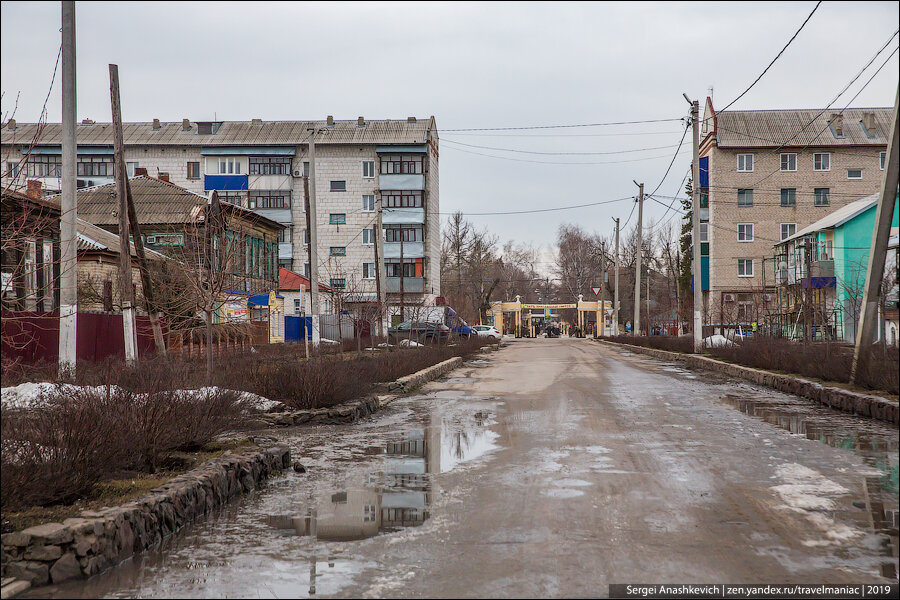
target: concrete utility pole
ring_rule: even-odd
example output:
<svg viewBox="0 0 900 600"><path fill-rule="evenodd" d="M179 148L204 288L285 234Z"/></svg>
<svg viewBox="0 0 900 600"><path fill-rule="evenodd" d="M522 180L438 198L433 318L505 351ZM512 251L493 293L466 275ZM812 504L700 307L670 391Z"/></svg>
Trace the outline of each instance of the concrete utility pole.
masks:
<svg viewBox="0 0 900 600"><path fill-rule="evenodd" d="M61 178L62 196L61 201L60 280L59 377L74 375L76 364L77 290L77 234L76 221L77 217L76 172L77 153L76 138L76 70L75 1L63 1L61 13L62 27L62 167Z"/></svg>
<svg viewBox="0 0 900 600"><path fill-rule="evenodd" d="M640 335L640 288L641 266L642 244L642 212L644 196L644 184L633 181L639 188L639 198L637 230L637 240L636 257L635 280L634 316L633 320L632 335Z"/></svg>
<svg viewBox="0 0 900 600"><path fill-rule="evenodd" d="M898 131L898 105L900 105L900 87L898 87L894 110L891 136L887 146L886 160L881 193L879 198L863 297L859 331L856 336L854 354L852 364L850 382L855 384L860 361L865 360L874 340L878 317L879 295L881 288L895 200L898 188L898 175L900 175L900 141Z"/></svg>
<svg viewBox="0 0 900 600"><path fill-rule="evenodd" d="M600 293L600 313L601 321L599 331L601 336L606 336L605 312L606 284L606 260L605 241L601 246L601 271L600 284L601 288Z"/></svg>
<svg viewBox="0 0 900 600"><path fill-rule="evenodd" d="M315 170L315 136L318 131L314 128L310 128L309 149L310 162L308 208L308 225L310 257L310 303L312 339L314 345L318 345L320 340L319 317L319 299L317 231L316 187Z"/></svg>
<svg viewBox="0 0 900 600"><path fill-rule="evenodd" d="M385 276L383 240L383 218L382 213L383 209L380 190L376 190L375 200L376 204L376 219L374 231L375 270L377 305L377 334L379 338L385 336L386 304Z"/></svg>
<svg viewBox="0 0 900 600"><path fill-rule="evenodd" d="M619 335L619 262L619 244L620 222L620 218L613 218L616 224L615 243L615 282L613 314L613 323L614 335Z"/></svg>
<svg viewBox="0 0 900 600"><path fill-rule="evenodd" d="M691 106L691 120L693 133L692 192L692 252L693 296L693 329L694 353L700 353L703 348L703 328L701 255L700 226L700 179L699 156L699 100L691 101L686 94L682 94Z"/></svg>
<svg viewBox="0 0 900 600"><path fill-rule="evenodd" d="M119 289L122 306L125 358L126 364L133 365L137 359L137 349L136 328L134 307L135 301L132 276L127 195L127 175L124 157L124 145L117 64L109 64L111 109L112 114L115 160L114 170L118 203L119 241Z"/></svg>

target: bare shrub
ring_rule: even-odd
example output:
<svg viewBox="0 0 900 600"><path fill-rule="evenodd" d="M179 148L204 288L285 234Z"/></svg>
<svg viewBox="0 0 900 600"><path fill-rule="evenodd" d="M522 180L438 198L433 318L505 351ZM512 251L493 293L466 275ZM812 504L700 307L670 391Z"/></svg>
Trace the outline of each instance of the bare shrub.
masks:
<svg viewBox="0 0 900 600"><path fill-rule="evenodd" d="M686 353L693 353L693 340L691 337L669 336L611 336L602 338L617 343L621 343L653 348L662 350Z"/></svg>

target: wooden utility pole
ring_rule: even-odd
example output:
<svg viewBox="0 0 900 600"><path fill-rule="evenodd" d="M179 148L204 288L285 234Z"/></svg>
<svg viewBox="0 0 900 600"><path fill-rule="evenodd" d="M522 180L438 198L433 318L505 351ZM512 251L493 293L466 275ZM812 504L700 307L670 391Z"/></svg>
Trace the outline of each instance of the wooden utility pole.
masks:
<svg viewBox="0 0 900 600"><path fill-rule="evenodd" d="M127 175L124 157L124 145L117 64L110 64L109 68L115 159L115 169L116 193L118 201L119 265L119 288L122 305L125 357L126 364L133 364L137 361L136 332L134 306L135 301L132 277L127 196Z"/></svg>
<svg viewBox="0 0 900 600"><path fill-rule="evenodd" d="M691 116L693 139L692 184L692 254L693 294L693 331L694 353L700 353L703 349L702 271L701 266L702 244L700 238L700 179L699 156L699 101L691 101L685 93L684 98L691 104Z"/></svg>
<svg viewBox="0 0 900 600"><path fill-rule="evenodd" d="M375 269L377 304L377 331L378 337L384 337L386 333L384 328L387 313L386 306L385 274L384 260L383 237L383 207L380 190L377 190L375 195L376 209L376 220L374 232Z"/></svg>
<svg viewBox="0 0 900 600"><path fill-rule="evenodd" d="M312 326L312 340L314 345L318 345L320 336L319 323L319 305L317 227L316 187L315 168L315 136L317 132L316 128L311 128L309 142L310 165L307 221L308 223L310 258L310 306Z"/></svg>
<svg viewBox="0 0 900 600"><path fill-rule="evenodd" d="M879 296L881 288L895 200L898 188L898 176L900 176L900 134L898 134L898 105L900 105L900 88L898 86L891 129L892 130L886 153L886 160L881 192L878 202L863 296L859 330L856 337L854 353L851 370L850 383L856 383L860 361L866 359L874 340L878 317Z"/></svg>
<svg viewBox="0 0 900 600"><path fill-rule="evenodd" d="M635 282L634 287L635 291L634 306L634 314L632 330L632 335L640 335L640 290L642 245L642 212L644 196L644 184L633 181L639 188L637 234L636 262L635 271Z"/></svg>
<svg viewBox="0 0 900 600"><path fill-rule="evenodd" d="M303 181L304 188L306 227L306 233L305 237L308 237L310 232L310 203L309 196L310 192L309 179L305 174ZM305 355L308 360L309 357L309 340L311 336L311 331L306 331L306 324L307 312L311 313L312 293L311 279L307 280L311 282L309 288L310 296L310 306L306 306L304 298L304 335ZM307 243L307 257L310 268L310 278L312 273L312 253L311 244ZM312 319L310 316L310 330L312 327ZM300 242L306 244L306 238Z"/></svg>
<svg viewBox="0 0 900 600"><path fill-rule="evenodd" d="M606 335L605 313L605 302L607 289L606 274L607 270L606 263L606 258L605 241L601 245L601 262L600 291L600 314L601 322L599 325L599 333L602 337Z"/></svg>
<svg viewBox="0 0 900 600"><path fill-rule="evenodd" d="M619 335L619 262L619 248L620 218L613 218L616 224L615 243L615 274L614 276L615 284L613 304L613 323L614 335Z"/></svg>
<svg viewBox="0 0 900 600"><path fill-rule="evenodd" d="M76 366L77 310L78 301L77 288L77 177L76 169L77 157L76 134L76 75L75 2L66 0L61 3L62 39L61 55L62 67L62 159L61 186L62 190L60 234L60 297L59 352L58 373L62 378L74 375Z"/></svg>

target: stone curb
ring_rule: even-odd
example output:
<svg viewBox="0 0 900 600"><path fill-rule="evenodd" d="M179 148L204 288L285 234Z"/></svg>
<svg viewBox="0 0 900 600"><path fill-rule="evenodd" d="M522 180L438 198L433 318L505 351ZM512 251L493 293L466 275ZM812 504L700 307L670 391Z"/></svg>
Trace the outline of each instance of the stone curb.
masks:
<svg viewBox="0 0 900 600"><path fill-rule="evenodd" d="M869 417L896 425L900 420L900 405L884 398L820 384L803 378L733 364L706 357L596 339L600 343L614 347L623 347L635 352L645 354L667 360L675 360L683 362L689 366L719 372L787 393L805 397L819 402L837 410Z"/></svg>
<svg viewBox="0 0 900 600"><path fill-rule="evenodd" d="M463 361L462 357L454 357L447 360L392 382L381 384L375 388L391 393L383 395L374 395L328 408L301 410L260 415L260 419L268 425L282 427L305 424L346 424L353 423L391 404L397 396L407 393L428 382L437 378L461 365Z"/></svg>
<svg viewBox="0 0 900 600"><path fill-rule="evenodd" d="M119 506L84 512L78 517L67 519L62 523L49 523L2 535L2 575L17 580L3 585L3 599L32 587L95 575L144 550L151 547L193 520L225 504L233 497L254 489L269 476L290 467L290 450L283 446L272 447L217 457L134 500ZM17 581L25 581L29 586L21 584L11 587Z"/></svg>

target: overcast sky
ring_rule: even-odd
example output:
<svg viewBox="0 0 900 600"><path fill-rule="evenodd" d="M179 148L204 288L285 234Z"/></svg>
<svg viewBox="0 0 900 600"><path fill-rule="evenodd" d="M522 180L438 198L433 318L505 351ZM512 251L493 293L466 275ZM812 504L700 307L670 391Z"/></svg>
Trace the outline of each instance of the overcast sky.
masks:
<svg viewBox="0 0 900 600"><path fill-rule="evenodd" d="M689 111L681 92L703 100L712 86L717 107L727 104L759 75L813 9L815 2L740 3L387 3L77 2L78 118L110 121L107 63L119 64L124 117L126 121L179 120L319 119L396 118L435 116L440 129L538 126L681 118ZM441 213L460 210L501 238L551 245L558 225L570 221L607 235L612 231L612 217L628 218L633 202L628 200L592 207L537 214L480 216L473 213L543 209L634 196L633 179L645 182L649 193L659 184L683 132L679 121L636 125L496 132L442 132L440 162ZM816 108L826 106L898 28L900 4L893 2L824 2L788 50L734 109ZM2 108L5 117L19 94L17 120L36 121L48 90L59 47L60 3L2 2ZM851 106L892 106L899 80L896 53ZM690 164L689 136L659 194L674 195ZM842 108L898 44L897 37L835 107ZM541 155L462 146L458 143L525 151L608 153L655 147L642 152L584 155ZM60 81L58 77L47 106L50 121L60 121ZM667 211L651 201L645 209L645 225Z"/></svg>

